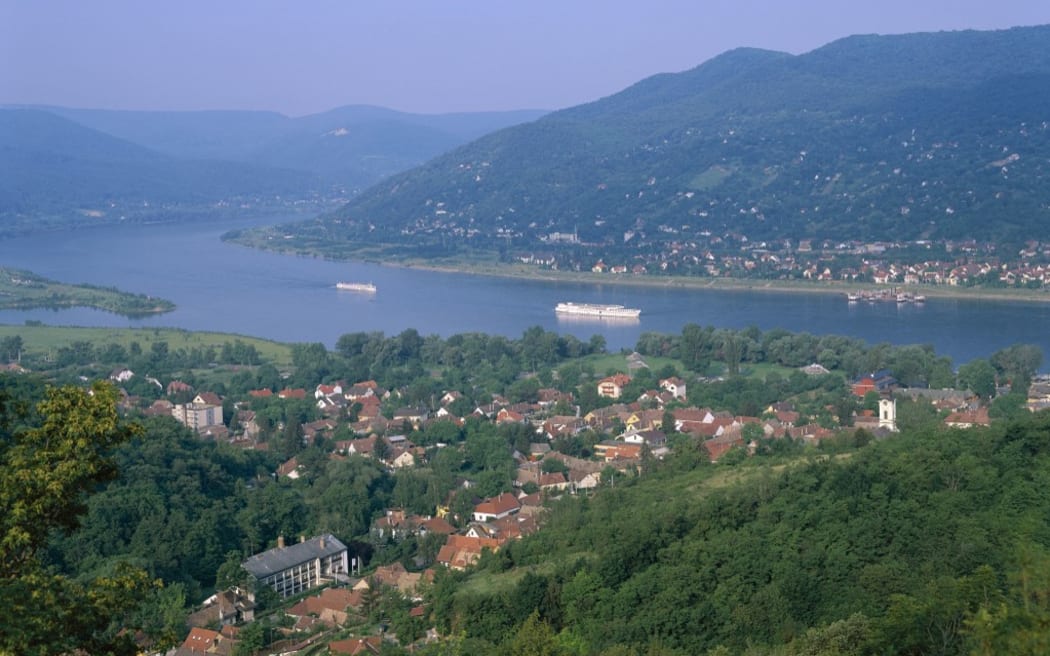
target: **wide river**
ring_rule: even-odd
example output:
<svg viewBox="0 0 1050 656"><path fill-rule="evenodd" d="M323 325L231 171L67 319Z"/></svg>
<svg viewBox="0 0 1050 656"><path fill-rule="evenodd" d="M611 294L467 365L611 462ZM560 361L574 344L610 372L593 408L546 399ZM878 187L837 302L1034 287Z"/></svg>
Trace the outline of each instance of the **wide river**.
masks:
<svg viewBox="0 0 1050 656"><path fill-rule="evenodd" d="M854 336L873 342L933 344L938 353L949 355L957 365L1015 343L1037 344L1050 357L1050 303L931 299L923 305L848 304L842 295L672 289L604 284L576 284L443 273L362 263L339 263L254 250L221 242L219 236L231 228L252 225L247 221L210 224L109 227L0 240L0 265L30 270L64 282L104 285L170 299L179 307L172 313L135 320L92 309L0 311L0 324L19 324L36 319L52 325L111 326L163 326L244 334L288 342L321 342L331 348L342 333L379 330L391 335L413 327L423 334L449 335L474 331L518 337L529 327L536 326L586 339L597 333L604 336L610 349L632 348L643 331L678 333L686 323L735 328L751 326ZM556 316L552 308L560 301L621 304L642 309L641 319L631 322L571 320ZM336 281L372 282L379 291L373 295L335 290Z"/></svg>

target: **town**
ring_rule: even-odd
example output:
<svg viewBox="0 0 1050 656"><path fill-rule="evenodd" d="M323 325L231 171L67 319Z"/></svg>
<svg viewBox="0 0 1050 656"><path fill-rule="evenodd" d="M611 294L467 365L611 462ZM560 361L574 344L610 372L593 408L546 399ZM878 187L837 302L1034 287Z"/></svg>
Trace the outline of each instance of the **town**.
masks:
<svg viewBox="0 0 1050 656"><path fill-rule="evenodd" d="M998 255L995 245L971 240L936 244L926 241L908 243L894 242L838 242L810 240L787 240L777 243L751 242L743 235L705 236L706 240L655 242L640 252L633 248L629 254L589 257L559 249L546 252L528 252L517 256L518 262L552 270L587 271L600 274L640 275L676 275L746 279L938 286L1040 289L1050 282L1050 244L1030 241L1012 257ZM929 258L930 251L939 251L943 255L937 259ZM586 251L600 251L593 243Z"/></svg>
<svg viewBox="0 0 1050 656"><path fill-rule="evenodd" d="M379 653L383 644L420 645L440 638L433 623L431 590L444 571L463 571L497 556L506 545L541 530L550 505L562 497L587 496L641 477L676 458L703 466L730 467L745 460L810 451L817 453L895 436L900 422L915 422L917 416L954 428L985 426L1004 414L1007 398L1014 413L1050 408L1050 383L1034 378L1037 356L1020 347L999 354L975 372L963 368L958 379L973 388L905 387L889 368L846 377L818 363L768 372L755 383L768 394L749 400L746 413L731 409L748 390L727 405L700 403L712 391L754 375L746 362L718 376L700 375L663 356L648 354L658 347L640 344L642 351L606 356L596 341L589 356L622 363L622 368L585 376L577 359L549 354L549 369L515 374L502 387L478 390L476 382L458 389L412 384L386 387L374 379L316 382L310 386L285 385L303 377L281 374L267 386L220 394L184 381L184 377L116 366L107 377L122 390L120 407L127 417L179 422L202 442L261 453L274 466L268 473L274 484L294 486L318 479L330 463L368 462L394 481L393 504L375 510L361 534L261 535L259 543L227 563L234 573L218 576L214 594L186 618L191 629L176 654L239 653L238 644L262 650L261 626L267 626L266 653L307 653L325 643L330 653ZM392 338L349 334L341 343L344 357L396 347L401 350L391 367L423 356L411 332ZM703 332L694 327L679 337L664 336L676 353L693 347ZM224 359L259 360L251 347L238 343L221 349ZM721 358L736 335L727 331L706 344ZM519 343L502 345L529 357L527 340L557 339L534 331ZM321 358L320 348L296 347L300 369L305 370L307 354ZM453 338L440 345L469 350L462 338ZM26 376L28 369L12 362L5 369ZM251 369L230 365L246 383ZM777 331L766 338L794 339ZM13 353L9 339L0 348ZM385 629L375 634L375 618ZM770 358L777 347L766 342ZM152 356L167 351L154 345ZM448 487L432 489L439 479Z"/></svg>

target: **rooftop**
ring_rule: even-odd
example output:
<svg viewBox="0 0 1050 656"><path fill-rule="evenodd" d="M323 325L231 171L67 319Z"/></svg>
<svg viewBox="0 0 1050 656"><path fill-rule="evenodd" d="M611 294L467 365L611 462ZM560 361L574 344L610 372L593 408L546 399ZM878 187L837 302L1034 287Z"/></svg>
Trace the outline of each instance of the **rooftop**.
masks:
<svg viewBox="0 0 1050 656"><path fill-rule="evenodd" d="M297 543L282 548L278 547L253 556L244 561L243 567L257 578L261 579L284 570L319 558L333 555L347 550L347 546L330 534L325 534Z"/></svg>

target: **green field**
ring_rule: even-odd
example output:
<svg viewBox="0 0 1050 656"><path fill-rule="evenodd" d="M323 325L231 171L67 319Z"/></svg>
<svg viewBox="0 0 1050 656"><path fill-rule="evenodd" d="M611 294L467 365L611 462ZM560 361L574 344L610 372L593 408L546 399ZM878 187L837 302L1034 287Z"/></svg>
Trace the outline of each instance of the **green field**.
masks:
<svg viewBox="0 0 1050 656"><path fill-rule="evenodd" d="M0 338L18 335L23 339L25 353L45 355L77 341L91 342L97 347L115 343L127 348L133 342L137 342L147 351L153 342L166 342L171 351L210 346L220 349L224 344L238 341L254 346L258 351L263 361L270 362L279 368L291 366L291 346L258 338L223 333L195 332L172 328L102 328L11 325L0 325Z"/></svg>

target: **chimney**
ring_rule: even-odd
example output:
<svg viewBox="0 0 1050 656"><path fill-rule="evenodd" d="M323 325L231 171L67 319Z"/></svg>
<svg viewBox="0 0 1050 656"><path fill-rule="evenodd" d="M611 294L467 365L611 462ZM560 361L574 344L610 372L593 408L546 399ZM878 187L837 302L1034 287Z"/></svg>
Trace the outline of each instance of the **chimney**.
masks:
<svg viewBox="0 0 1050 656"><path fill-rule="evenodd" d="M281 549L285 548L285 540L283 535L279 535L277 539L277 548Z"/></svg>
<svg viewBox="0 0 1050 656"><path fill-rule="evenodd" d="M322 550L325 549L326 544L325 543L325 539L323 535L320 539L320 547Z"/></svg>
<svg viewBox="0 0 1050 656"><path fill-rule="evenodd" d="M304 543L305 541L305 537L304 535L300 535L300 543Z"/></svg>

